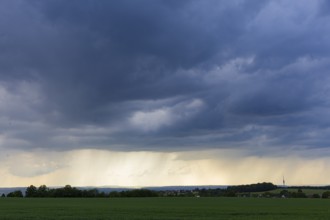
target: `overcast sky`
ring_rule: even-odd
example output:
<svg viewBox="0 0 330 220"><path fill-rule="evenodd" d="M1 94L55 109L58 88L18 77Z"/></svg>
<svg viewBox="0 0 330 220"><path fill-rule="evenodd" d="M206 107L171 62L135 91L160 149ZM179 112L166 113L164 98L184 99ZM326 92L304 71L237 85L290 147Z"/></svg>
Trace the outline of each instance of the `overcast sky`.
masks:
<svg viewBox="0 0 330 220"><path fill-rule="evenodd" d="M84 185L156 185L235 184L265 181L281 182L284 174L290 184L329 184L330 178L324 174L330 167L330 4L327 0L302 0L298 1L276 0L233 0L229 1L213 0L123 0L119 1L111 0L35 0L23 1L1 0L0 8L0 186L12 186L36 184L59 185L69 184Z"/></svg>

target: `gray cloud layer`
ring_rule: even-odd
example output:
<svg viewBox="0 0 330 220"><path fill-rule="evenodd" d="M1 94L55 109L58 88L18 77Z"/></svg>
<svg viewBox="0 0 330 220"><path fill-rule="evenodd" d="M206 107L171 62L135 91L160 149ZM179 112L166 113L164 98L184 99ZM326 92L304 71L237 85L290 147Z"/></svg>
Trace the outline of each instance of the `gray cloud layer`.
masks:
<svg viewBox="0 0 330 220"><path fill-rule="evenodd" d="M8 1L0 2L0 96L1 148L50 148L54 149L99 148L122 150L157 150L162 151L238 147L255 149L273 147L285 148L292 147L300 149L329 147L329 87L330 47L329 43L330 17L328 1L162 1L145 0L137 1L51 1Z"/></svg>

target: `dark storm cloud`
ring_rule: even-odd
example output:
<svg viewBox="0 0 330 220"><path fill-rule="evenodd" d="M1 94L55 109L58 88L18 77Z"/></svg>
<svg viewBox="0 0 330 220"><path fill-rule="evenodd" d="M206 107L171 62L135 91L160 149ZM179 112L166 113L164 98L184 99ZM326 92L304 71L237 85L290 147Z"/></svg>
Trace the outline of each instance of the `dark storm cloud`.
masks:
<svg viewBox="0 0 330 220"><path fill-rule="evenodd" d="M103 148L123 150L143 150L147 149L162 150L237 147L269 146L327 147L328 141L329 75L329 19L326 1L198 1L39 1L1 1L0 67L3 147L34 148L51 147L55 149L88 148Z"/></svg>

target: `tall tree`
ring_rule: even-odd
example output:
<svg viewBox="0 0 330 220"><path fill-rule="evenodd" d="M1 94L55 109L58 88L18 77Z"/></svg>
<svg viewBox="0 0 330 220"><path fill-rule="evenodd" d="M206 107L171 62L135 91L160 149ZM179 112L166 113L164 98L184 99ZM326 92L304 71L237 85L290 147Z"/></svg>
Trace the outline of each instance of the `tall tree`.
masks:
<svg viewBox="0 0 330 220"><path fill-rule="evenodd" d="M37 197L38 195L37 190L38 192L37 188L33 185L29 185L31 186L27 187L25 194L26 197Z"/></svg>

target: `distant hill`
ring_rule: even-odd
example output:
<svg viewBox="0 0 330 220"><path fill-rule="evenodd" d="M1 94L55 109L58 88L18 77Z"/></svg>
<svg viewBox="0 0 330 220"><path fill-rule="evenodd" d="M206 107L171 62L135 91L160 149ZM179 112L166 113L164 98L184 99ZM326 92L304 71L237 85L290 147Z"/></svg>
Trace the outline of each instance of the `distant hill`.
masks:
<svg viewBox="0 0 330 220"><path fill-rule="evenodd" d="M193 190L197 188L202 189L218 189L218 188L222 189L226 189L227 187L228 186L220 185L199 185L197 186L170 186L150 187L106 187L108 186L100 187L87 186L85 187L77 187L78 189L83 190L92 189L96 189L100 192L108 193L110 192L117 191L117 192L135 189L138 188L152 190L156 191L177 190ZM27 187L6 187L4 188L0 188L0 196L3 194L7 195L9 193L18 190L22 191L24 195ZM48 187L51 188L61 188L59 187Z"/></svg>
<svg viewBox="0 0 330 220"><path fill-rule="evenodd" d="M178 190L191 191L197 189L231 189L240 192L240 191L245 192L249 192L266 191L268 190L255 190L253 186L258 186L258 184L251 184L249 185L205 185L183 186L170 186L148 187L125 187L109 186L95 187L91 186L81 187L75 187L78 189L83 190L96 189L100 192L109 193L115 191L119 192L124 191L138 189L146 189L154 191L180 191ZM284 187L290 191L290 189L295 190L299 188L305 190L303 191L309 192L313 190L330 190L330 186L288 186ZM24 195L27 187L5 187L0 189L0 196L3 194L7 195L9 193L18 190L20 190ZM283 190L283 186L276 186L279 188L273 191L275 192ZM61 188L59 187L49 187L50 189L55 188ZM248 187L248 190L244 189Z"/></svg>
<svg viewBox="0 0 330 220"><path fill-rule="evenodd" d="M8 187L6 188L0 188L0 196L3 194L7 195L8 193L18 190L22 191L23 195L25 193L26 187L11 187L13 188Z"/></svg>
<svg viewBox="0 0 330 220"><path fill-rule="evenodd" d="M143 187L143 189L147 189L157 191L175 190L193 190L197 188L202 189L225 189L229 186L225 185L199 185L195 186L170 186L152 187Z"/></svg>

